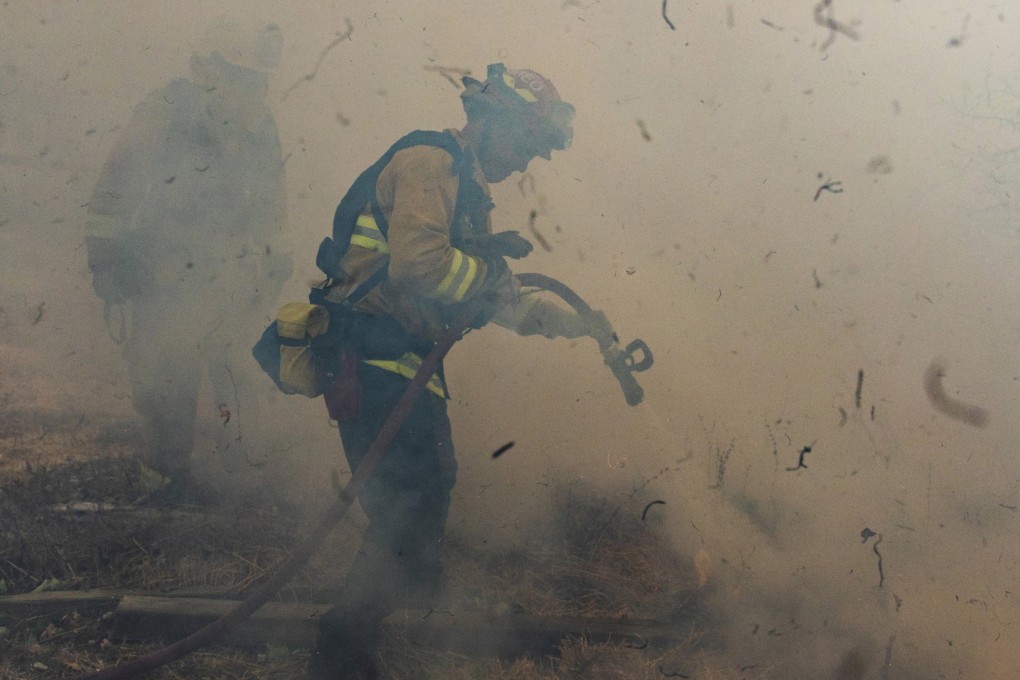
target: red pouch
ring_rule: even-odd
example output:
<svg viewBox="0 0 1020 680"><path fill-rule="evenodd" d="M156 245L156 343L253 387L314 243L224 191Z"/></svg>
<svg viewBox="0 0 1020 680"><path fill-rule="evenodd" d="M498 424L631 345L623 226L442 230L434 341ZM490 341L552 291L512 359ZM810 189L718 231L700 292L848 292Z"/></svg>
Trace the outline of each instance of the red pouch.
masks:
<svg viewBox="0 0 1020 680"><path fill-rule="evenodd" d="M338 422L353 421L359 417L361 396L361 388L357 370L358 366L358 356L351 352L344 351L340 357L338 374L332 382L323 393L330 418Z"/></svg>

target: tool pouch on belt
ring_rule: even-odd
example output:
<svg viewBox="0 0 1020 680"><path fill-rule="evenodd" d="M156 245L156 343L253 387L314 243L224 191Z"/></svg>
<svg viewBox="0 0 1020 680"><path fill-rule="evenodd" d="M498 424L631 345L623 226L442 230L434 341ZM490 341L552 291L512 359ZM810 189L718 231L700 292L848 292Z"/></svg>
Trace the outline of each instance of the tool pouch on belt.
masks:
<svg viewBox="0 0 1020 680"><path fill-rule="evenodd" d="M328 336L343 339L328 352L316 352L326 379L323 385L325 402L331 419L341 422L357 419L360 411L362 389L359 377L359 365L366 361L396 361L410 351L423 356L431 350L431 343L411 335L392 317L362 313L340 304L324 302L331 313L331 327Z"/></svg>
<svg viewBox="0 0 1020 680"><path fill-rule="evenodd" d="M295 302L284 305L279 311L276 319L265 331L252 350L253 355L263 369L274 381L281 391L288 394L300 394L310 397L316 397L323 393L325 378L323 369L316 357L319 351L316 346L326 339L330 321L329 311L322 305Z"/></svg>

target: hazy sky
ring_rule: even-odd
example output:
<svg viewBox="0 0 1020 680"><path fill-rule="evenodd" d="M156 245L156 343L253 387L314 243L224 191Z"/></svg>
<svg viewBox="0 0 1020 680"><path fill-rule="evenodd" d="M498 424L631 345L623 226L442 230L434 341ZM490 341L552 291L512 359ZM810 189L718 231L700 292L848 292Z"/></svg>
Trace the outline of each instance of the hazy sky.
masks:
<svg viewBox="0 0 1020 680"><path fill-rule="evenodd" d="M656 354L655 368L641 376L646 403L629 409L591 341L524 340L492 328L468 336L447 362L461 472L450 527L513 541L543 516L551 481L584 478L611 490L634 513L652 499L666 500L661 517L681 548L711 556L721 612L738 657L805 677L824 677L855 644L871 659L870 678L1020 677L1020 607L1013 589L1020 550L1020 418L1020 209L1020 1L990 3L834 0L826 9L809 1L668 3L654 2L527 0L510 3L373 2L0 2L0 301L12 326L45 301L49 315L8 342L45 355L74 356L76 369L45 368L22 378L58 396L88 388L110 413L130 407L126 384L89 287L83 248L83 211L100 169L135 103L173 77L187 75L188 60L206 26L220 16L280 24L286 44L270 93L287 160L289 236L298 260L283 299L302 300L337 201L354 177L400 135L415 128L459 127L463 121L456 89L435 67L466 69L481 79L490 61L539 70L578 108L574 147L495 188L497 228L526 230L529 211L551 246L516 267L556 275L608 314L623 339L644 338ZM320 404L295 397L275 400L283 436L300 442L275 463L295 485L319 483L338 454ZM987 409L988 423L979 428L936 411L924 390L924 373L936 359L944 368L944 396ZM882 533L883 585L872 538L862 544L863 528ZM511 438L518 445L496 462L487 453ZM879 675L890 636L895 636L890 674Z"/></svg>

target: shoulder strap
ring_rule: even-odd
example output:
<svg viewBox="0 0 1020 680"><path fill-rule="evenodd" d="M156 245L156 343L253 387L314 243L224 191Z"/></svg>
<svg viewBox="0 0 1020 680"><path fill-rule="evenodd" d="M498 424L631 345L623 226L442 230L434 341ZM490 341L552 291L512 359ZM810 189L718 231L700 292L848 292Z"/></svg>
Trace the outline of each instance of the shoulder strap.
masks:
<svg viewBox="0 0 1020 680"><path fill-rule="evenodd" d="M467 205L478 199L476 194L485 194L472 178L473 157L463 151L454 136L448 132L418 130L407 134L396 142L371 166L361 173L341 200L334 214L332 237L324 239L319 248L316 264L326 275L335 278L340 276L339 263L349 247L352 231L359 215L366 205L370 205L379 230L385 238L388 232L388 224L377 202L375 190L379 175L397 152L406 148L423 145L439 147L451 155L453 159L453 170L458 174L459 182L454 219L458 218ZM389 272L384 265L347 297L347 303L353 305L384 280Z"/></svg>
<svg viewBox="0 0 1020 680"><path fill-rule="evenodd" d="M335 212L333 224L333 238L339 242L346 235L350 225L355 221L365 205L371 203L374 215L384 236L389 231L385 220L379 221L382 216L375 197L375 188L379 175L397 152L406 148L422 145L436 146L450 153L454 160L454 169L463 177L462 162L465 156L459 145L450 133L418 130L407 134L392 145L383 156L361 174L341 200ZM470 162L467 167L470 173Z"/></svg>

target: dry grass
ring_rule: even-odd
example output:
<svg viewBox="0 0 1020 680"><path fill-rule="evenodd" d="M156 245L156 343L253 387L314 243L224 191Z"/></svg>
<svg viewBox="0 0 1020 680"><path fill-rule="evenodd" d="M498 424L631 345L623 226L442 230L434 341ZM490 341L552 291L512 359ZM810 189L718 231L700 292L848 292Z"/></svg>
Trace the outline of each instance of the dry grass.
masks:
<svg viewBox="0 0 1020 680"><path fill-rule="evenodd" d="M563 638L558 654L512 659L480 659L414 645L395 634L385 640L380 659L386 676L395 680L504 680L645 679L675 677L721 680L767 677L727 667L699 630L695 576L689 559L674 553L663 535L633 517L624 517L609 497L594 490L562 489L550 523L556 530L535 535L528 543L499 553L451 537L446 558L451 594L461 608L549 617L656 619L686 631L673 640L638 647L631 641L594 642L585 638ZM219 508L176 508L74 513L53 511L52 504L85 501L126 506L149 491L149 482L134 457L120 455L27 466L0 485L0 580L8 593L31 591L43 583L65 589L112 587L156 591L189 586L211 586L237 592L267 576L303 534L304 519L262 497ZM59 616L39 614L16 619L0 617L0 680L43 680L93 670L148 653L156 646L111 642L104 618L85 611ZM265 680L302 677L308 652L272 647L254 651L211 646L148 675L155 680L198 678ZM336 531L291 589L289 598L328 588L354 550L357 530ZM31 442L23 430L8 423L7 441ZM23 418L21 424L37 428L40 423Z"/></svg>
<svg viewBox="0 0 1020 680"><path fill-rule="evenodd" d="M479 551L452 539L450 567L453 582L471 598L495 600L516 611L543 617L573 616L606 619L653 619L673 623L690 619L698 580L691 561L675 553L664 535L631 516L621 514L605 495L597 491L565 487L557 492L557 502L550 525L558 528L554 536L545 530L526 545L501 552Z"/></svg>
<svg viewBox="0 0 1020 680"><path fill-rule="evenodd" d="M0 534L0 585L11 592L27 592L46 582L58 581L63 589L106 587L161 589L199 585L228 587L246 585L261 577L284 557L294 539L296 522L272 505L233 505L228 512L193 509L148 508L94 512L61 511L60 505L75 502L91 502L126 507L149 492L139 462L128 458L110 458L35 469L0 490L0 515L5 519Z"/></svg>

